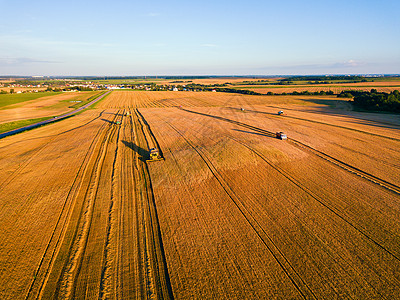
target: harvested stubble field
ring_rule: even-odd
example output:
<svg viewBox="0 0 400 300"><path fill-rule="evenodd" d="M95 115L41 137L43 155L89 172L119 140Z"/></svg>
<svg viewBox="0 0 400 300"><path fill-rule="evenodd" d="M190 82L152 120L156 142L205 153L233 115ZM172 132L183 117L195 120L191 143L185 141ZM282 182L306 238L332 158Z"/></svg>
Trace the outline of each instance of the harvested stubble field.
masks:
<svg viewBox="0 0 400 300"><path fill-rule="evenodd" d="M41 93L41 97L35 97L37 94L24 94L20 95L16 94L12 95L1 95L1 96L10 98L17 97L27 97L31 96L32 100L20 102L16 99L16 103L4 106L1 106L0 113L0 123L4 123L21 120L54 116L73 110L74 109L69 107L81 101L84 101L100 92L68 92L66 93L57 94L51 93L50 97L45 93ZM5 103L8 99L4 99Z"/></svg>
<svg viewBox="0 0 400 300"><path fill-rule="evenodd" d="M397 116L359 113L331 108L324 104L337 98L272 97L209 93L160 92L114 92L93 109L64 121L0 140L0 252L0 299L68 298L87 299L169 299L267 299L396 298L400 293L400 154L400 122ZM146 163L150 147L159 147L166 161ZM281 130L289 134L287 142L274 138L273 133ZM285 116L275 115L280 108L285 110Z"/></svg>
<svg viewBox="0 0 400 300"><path fill-rule="evenodd" d="M302 92L306 91L311 92L332 91L336 94L346 91L352 90L353 91L370 91L371 89L375 89L379 92L384 92L389 93L395 90L400 90L400 85L397 81L395 84L386 83L386 85L371 83L365 84L360 83L354 84L344 84L336 85L338 84L316 85L295 85L282 87L276 86L269 86L271 87L263 86L256 87L248 86L241 86L235 88L241 89L245 89L249 90L263 94L267 94L269 92L280 94L285 93Z"/></svg>

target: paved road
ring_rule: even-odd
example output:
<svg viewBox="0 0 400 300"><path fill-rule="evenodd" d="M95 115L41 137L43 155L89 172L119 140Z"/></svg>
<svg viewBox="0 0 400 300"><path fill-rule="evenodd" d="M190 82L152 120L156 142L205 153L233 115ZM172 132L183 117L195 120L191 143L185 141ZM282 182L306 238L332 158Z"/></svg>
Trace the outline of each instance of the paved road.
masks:
<svg viewBox="0 0 400 300"><path fill-rule="evenodd" d="M23 127L16 129L0 134L0 139L5 137L8 136L28 130L44 125L50 123L66 118L76 113L85 109L101 99L110 93L110 91L98 97L90 102L79 108L75 110L59 116L43 121Z"/></svg>

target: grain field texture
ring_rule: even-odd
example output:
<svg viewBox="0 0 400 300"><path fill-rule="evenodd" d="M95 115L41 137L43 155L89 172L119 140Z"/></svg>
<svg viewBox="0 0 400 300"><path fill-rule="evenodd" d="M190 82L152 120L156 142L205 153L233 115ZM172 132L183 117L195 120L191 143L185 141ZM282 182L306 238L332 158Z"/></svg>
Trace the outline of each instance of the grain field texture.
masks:
<svg viewBox="0 0 400 300"><path fill-rule="evenodd" d="M0 298L7 299L379 299L397 298L400 293L400 154L400 122L397 115L352 112L344 101L329 97L279 96L255 96L213 93L114 91L94 108L68 119L0 140ZM165 161L149 162L149 148L158 147ZM275 139L276 131L288 133L288 140ZM277 115L278 110L284 110L284 115Z"/></svg>

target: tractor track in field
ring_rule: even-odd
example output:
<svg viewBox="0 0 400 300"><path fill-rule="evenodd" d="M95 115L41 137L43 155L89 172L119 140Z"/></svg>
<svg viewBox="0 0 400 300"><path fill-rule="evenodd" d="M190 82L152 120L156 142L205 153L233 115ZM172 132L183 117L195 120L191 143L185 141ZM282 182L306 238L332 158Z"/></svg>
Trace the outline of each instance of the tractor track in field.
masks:
<svg viewBox="0 0 400 300"><path fill-rule="evenodd" d="M289 141L299 148L304 149L340 168L348 172L364 179L381 187L386 189L395 194L400 195L400 186L394 184L382 179L362 170L342 161L335 158L323 152L316 149L297 140L289 139Z"/></svg>
<svg viewBox="0 0 400 300"><path fill-rule="evenodd" d="M242 215L275 260L300 294L305 299L317 299L317 297L306 283L305 283L300 275L291 264L284 254L277 246L260 224L245 206L218 170L204 152L198 147L194 146L192 142L188 139L172 124L164 120L165 123L167 124L183 138L186 142L201 158L227 195Z"/></svg>
<svg viewBox="0 0 400 300"><path fill-rule="evenodd" d="M337 216L359 232L360 233L365 236L362 232L353 226L353 225L346 221L344 217L340 216L339 212L335 211L323 203L323 199L311 191L305 186L299 182L292 176L287 172L277 166L271 162L262 154L254 148L243 142L237 139L230 136L229 138L235 142L245 147L259 157L265 162L273 169L279 173L293 184L302 190L311 197ZM347 262L347 259L341 256L340 254L336 253L343 262ZM370 283L367 284L376 292L380 294ZM351 276L351 274L343 268L342 269L347 275ZM360 274L356 269L351 266L354 272ZM336 259L330 254L328 254L334 261ZM390 254L392 254L381 246L379 247L382 248ZM374 240L373 243L377 244ZM398 258L394 256L396 259ZM335 295L339 296L338 294Z"/></svg>
<svg viewBox="0 0 400 300"><path fill-rule="evenodd" d="M162 150L150 126L144 117L137 108L136 110L135 108L135 113L138 119L142 124L143 132L146 131L148 132L146 139L147 146L150 148L151 147L155 147L158 149L161 156L164 157ZM149 143L148 139L152 140L151 141L151 143Z"/></svg>
<svg viewBox="0 0 400 300"><path fill-rule="evenodd" d="M358 117L355 117L356 119L370 122L374 122L379 123L385 125L389 125L396 128L396 129L400 129L400 125L398 124L393 123L389 122L379 121L372 120ZM311 112L306 110L302 110L290 108L284 108L284 110L300 111L302 112L315 114L326 115L332 115L337 116L337 113L331 112L333 113L327 112L320 112L314 111L316 112ZM275 108L280 110L283 108L281 107L273 106L269 105L265 105L268 107ZM394 129L395 129L395 128L391 128Z"/></svg>
<svg viewBox="0 0 400 300"><path fill-rule="evenodd" d="M170 281L161 232L157 211L150 175L146 160L148 151L140 147L149 147L149 138L153 144L159 146L147 122L136 108L131 117L134 128L134 140L136 147L135 155L136 165L134 178L137 189L137 201L142 200L142 208L141 210L143 223L141 228L143 235L144 260L143 263L145 271L145 280L146 294L147 298L166 299L173 299L173 293Z"/></svg>
<svg viewBox="0 0 400 300"><path fill-rule="evenodd" d="M286 115L281 115L281 116L271 113L253 110L250 110L246 109L246 112L249 112L258 114L262 114L272 116L278 118L285 118L299 120L311 123L319 124L337 128L348 130L365 134L382 138L396 141L400 141L400 139L383 135L378 134L357 129L339 125L332 124L324 122L313 120L298 117ZM231 107L230 106L231 109L238 110L238 109Z"/></svg>
<svg viewBox="0 0 400 300"><path fill-rule="evenodd" d="M74 208L76 205L76 197L82 189L82 182L86 173L90 171L88 166L93 157L95 150L99 144L104 142L104 138L107 134L107 125L105 122L99 129L91 143L83 161L79 169L64 203L61 211L48 243L47 244L45 251L35 272L34 278L24 299L36 299L43 298L43 294L52 272L55 263L67 231L68 225L71 220ZM44 261L48 255L49 257L49 261L46 268L44 265ZM51 254L47 255L49 248L53 248ZM58 238L54 238L56 233L54 233L59 230ZM66 204L71 197L70 203L66 209ZM62 218L64 218L62 226L59 226ZM40 273L44 274L39 278ZM56 244L52 247L51 244ZM57 287L57 294L59 290Z"/></svg>
<svg viewBox="0 0 400 300"><path fill-rule="evenodd" d="M13 172L0 183L0 191L4 189L10 182L18 176L31 161L41 153L43 149L52 142L58 137L64 134L83 127L86 126L101 117L104 111L104 109L99 115L88 122L84 124L63 132L57 134L52 136L52 137L49 141L35 149L36 151L34 154L30 156L28 160L23 163L23 164L18 166ZM13 143L9 145L8 146L16 144L22 142L49 137L50 136L45 136L41 137L32 139L24 140Z"/></svg>
<svg viewBox="0 0 400 300"><path fill-rule="evenodd" d="M106 231L105 244L103 254L103 263L100 281L99 295L98 299L107 299L111 292L112 284L112 275L111 271L113 266L113 262L116 256L115 254L115 250L112 244L112 239L115 234L116 228L115 230L116 217L113 211L115 205L117 200L115 195L118 193L117 184L117 174L118 172L117 167L118 159L120 155L119 143L121 132L121 128L123 120L122 116L126 115L123 109L121 116L119 111L117 115L118 121L122 123L118 128L116 136L116 146L115 153L112 166L112 172L111 176L112 180L111 185L111 197L109 206L107 214L107 220Z"/></svg>
<svg viewBox="0 0 400 300"><path fill-rule="evenodd" d="M142 222L139 199L137 197L137 188L136 183L138 179L136 178L137 174L138 164L137 160L138 158L138 152L132 151L125 156L126 160L132 168L130 169L131 177L127 176L126 183L130 182L134 190L131 192L130 197L134 199L132 208L133 216L132 224L134 228L131 237L135 242L136 260L131 263L135 274L134 278L133 289L137 288L135 294L137 300L145 298L146 292L145 268L144 255L144 239L145 237L143 233L140 234L140 230ZM135 126L132 115L129 119L130 132L126 135L131 141L135 141L136 134L134 131ZM133 151L134 149L133 142L131 145Z"/></svg>
<svg viewBox="0 0 400 300"><path fill-rule="evenodd" d="M254 148L235 138L229 137L233 141L245 147L258 156L271 167L296 186L310 196L328 210L351 227L372 244L376 246L398 261L400 261L399 257L394 253L370 236L368 234L341 215L341 212L335 208L330 207L322 198L299 182L292 176L290 174L269 161L266 157ZM290 263L284 255L275 244L268 236L262 228L261 226L241 202L240 199L229 185L228 180L223 178L223 174L214 166L201 147L195 147L175 126L164 120L164 122L170 126L174 130L196 151L205 163L213 175L217 180L234 203L244 216L253 229L255 230L258 236L262 239L261 234L257 231L257 227L259 227L277 250L293 269L300 278L300 275L299 275L290 264ZM268 249L288 276L290 277L283 266L278 259L279 256L272 253L271 248L266 245ZM375 287L368 283L371 289L380 294ZM338 254L339 258L346 263L347 260ZM343 268L343 271L351 277L350 273ZM251 221L253 221L257 224L254 227ZM358 272L356 269L352 268L354 272ZM297 289L299 285L295 285ZM311 289L308 290L313 293ZM263 242L265 244L264 239Z"/></svg>
<svg viewBox="0 0 400 300"><path fill-rule="evenodd" d="M393 253L385 247L368 235L368 234L341 215L340 211L335 208L328 205L322 198L302 184L296 180L296 179L283 169L272 163L261 153L254 148L239 140L235 138L231 137L231 139L235 141L239 144L245 147L251 151L259 157L271 167L291 182L296 186L302 190L323 206L358 232L367 239L380 248L388 254L400 262L400 258Z"/></svg>
<svg viewBox="0 0 400 300"><path fill-rule="evenodd" d="M65 266L62 278L60 284L60 293L63 297L68 298L75 297L76 289L76 280L80 272L89 237L94 211L95 199L99 190L100 179L104 164L105 159L112 137L116 132L116 126L114 126L118 117L119 111L114 118L113 123L111 123L103 141L95 161L87 188L83 190L84 196L83 202L86 202L86 206L83 205L81 213L79 217L80 221L82 220L80 233L77 232L76 239L70 253L68 262Z"/></svg>
<svg viewBox="0 0 400 300"><path fill-rule="evenodd" d="M99 128L99 129L95 135L88 149L76 175L69 191L62 206L60 213L49 240L46 246L37 268L36 268L34 277L30 285L27 293L24 299L34 298L38 299L40 297L43 287L46 285L51 268L57 255L62 237L65 233L65 230L73 204L71 200L67 208L68 201L73 195L79 187L87 167L88 161L92 155L96 144L106 124L105 124ZM38 283L38 277L41 272L44 272L43 279ZM44 261L49 256L49 260L47 268L44 265ZM34 291L35 285L39 285L36 287L37 291L36 297L31 293ZM52 244L54 244L52 252L49 253ZM60 231L57 238L55 237L58 230ZM62 226L61 223L64 216L64 220ZM47 269L42 271L43 267ZM101 116L94 118L96 119L100 117Z"/></svg>
<svg viewBox="0 0 400 300"><path fill-rule="evenodd" d="M111 137L115 132L114 122L117 117L116 115L112 121L105 125L106 128L101 132L101 136L93 149L93 153L86 166L79 184L73 196L75 202L71 206L73 210L70 215L65 225L63 241L57 250L53 264L57 263L57 257L60 251L66 252L66 259L63 258L54 274L48 273L46 281L52 280L51 284L55 285L54 289L50 288L47 292L45 285L42 289L41 296L45 297L50 293L54 293L55 297L63 297L67 298L72 297L75 291L75 279L79 273L89 234L94 205L94 199L97 193L99 186L99 180L103 165L105 156L110 142ZM70 228L70 233L67 240L65 241L68 229ZM72 220L75 214L76 220ZM90 179L85 182L85 178Z"/></svg>
<svg viewBox="0 0 400 300"><path fill-rule="evenodd" d="M310 153L348 172L364 179L389 191L397 195L400 195L400 186L389 182L371 174L349 164L344 162L301 142L292 138L288 138L287 141L288 142L303 150L305 150ZM182 108L178 108L183 111L204 116L209 117L231 123L263 134L270 137L275 137L275 133L267 130L244 123L226 118L218 116L197 112Z"/></svg>

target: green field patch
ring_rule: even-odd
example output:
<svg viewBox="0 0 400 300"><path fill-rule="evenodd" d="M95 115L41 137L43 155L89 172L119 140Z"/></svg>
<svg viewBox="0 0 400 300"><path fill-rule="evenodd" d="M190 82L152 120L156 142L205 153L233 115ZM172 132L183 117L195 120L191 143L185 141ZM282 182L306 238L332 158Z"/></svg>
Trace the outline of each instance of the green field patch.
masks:
<svg viewBox="0 0 400 300"><path fill-rule="evenodd" d="M39 122L52 118L53 117L41 117L43 118L39 118L24 120L15 121L6 123L0 124L0 134L6 132L16 129L20 128Z"/></svg>
<svg viewBox="0 0 400 300"><path fill-rule="evenodd" d="M56 95L61 93L58 92L40 92L36 93L31 93L11 94L0 94L0 109L4 109L7 106L24 102L37 99L43 97L51 96Z"/></svg>

